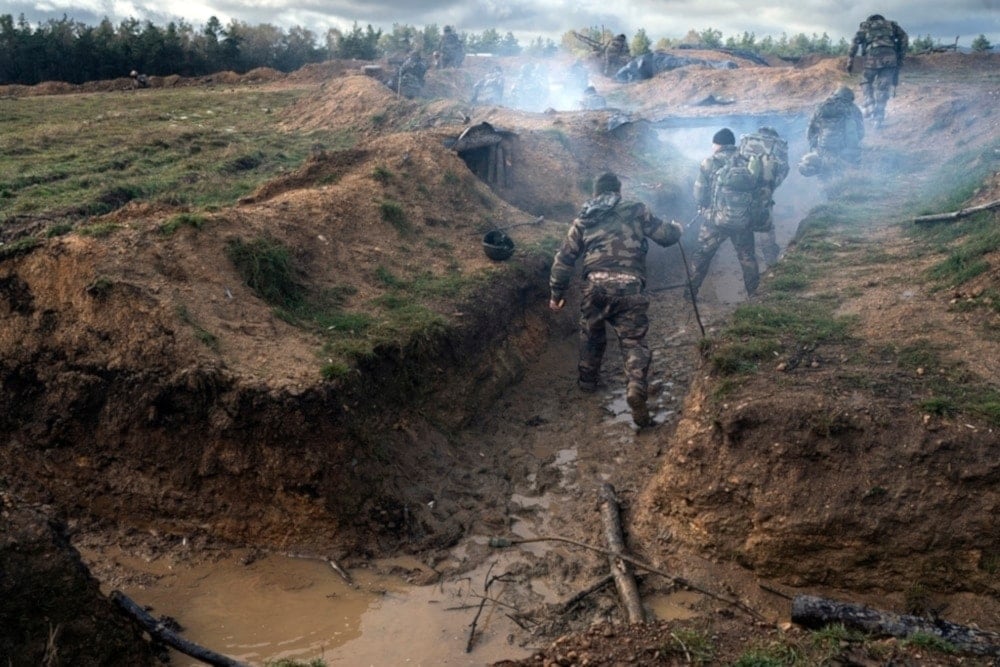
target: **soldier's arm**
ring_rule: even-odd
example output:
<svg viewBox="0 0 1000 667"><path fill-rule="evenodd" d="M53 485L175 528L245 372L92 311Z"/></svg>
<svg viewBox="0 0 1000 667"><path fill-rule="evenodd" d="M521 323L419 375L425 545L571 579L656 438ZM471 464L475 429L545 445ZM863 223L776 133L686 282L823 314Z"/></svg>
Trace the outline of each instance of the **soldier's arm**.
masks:
<svg viewBox="0 0 1000 667"><path fill-rule="evenodd" d="M710 175L712 171L713 162L711 158L706 158L700 165L699 173L694 184L694 196L696 204L700 208L708 208L711 204Z"/></svg>
<svg viewBox="0 0 1000 667"><path fill-rule="evenodd" d="M551 295L550 300L554 304L562 301L566 290L572 277L576 261L582 253L584 245L581 226L578 221L574 221L563 243L556 253L552 265L549 282Z"/></svg>
<svg viewBox="0 0 1000 667"><path fill-rule="evenodd" d="M661 246L669 246L680 240L683 230L680 224L676 222L666 222L653 214L645 204L636 202L632 215L640 221L643 234Z"/></svg>

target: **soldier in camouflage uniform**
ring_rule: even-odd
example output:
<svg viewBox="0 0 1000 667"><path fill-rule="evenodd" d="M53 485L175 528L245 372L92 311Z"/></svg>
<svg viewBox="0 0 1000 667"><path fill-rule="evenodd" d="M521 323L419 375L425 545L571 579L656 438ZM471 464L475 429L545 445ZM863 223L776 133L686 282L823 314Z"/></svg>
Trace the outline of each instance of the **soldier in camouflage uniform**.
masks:
<svg viewBox="0 0 1000 667"><path fill-rule="evenodd" d="M752 224L754 231L765 235L761 248L762 254L767 265L772 265L777 262L780 254L780 247L777 242L772 212L774 204L773 195L775 191L785 179L789 172L787 143L772 126L760 126L756 132L741 137L739 145L740 153L760 159L761 175L761 187L755 202L754 216L759 219Z"/></svg>
<svg viewBox="0 0 1000 667"><path fill-rule="evenodd" d="M622 200L620 179L609 171L597 178L591 199L587 200L555 256L550 275L550 308L555 311L561 310L576 261L583 256L582 276L583 280L580 324L579 387L586 391L595 391L606 346L606 324L610 325L619 339L627 380L627 400L635 424L641 428L653 424L646 403L651 355L645 340L648 329L649 298L644 294L648 238L664 247L678 242L683 231L677 222L666 223L653 215L644 203Z"/></svg>
<svg viewBox="0 0 1000 667"><path fill-rule="evenodd" d="M884 120L885 108L890 96L890 89L894 89L898 82L899 71L909 45L907 33L894 21L890 21L878 14L873 14L861 23L850 48L847 67L848 72L852 74L855 55L859 54L864 57L863 79L861 84L863 116L872 119L875 128L880 127Z"/></svg>
<svg viewBox="0 0 1000 667"><path fill-rule="evenodd" d="M450 67L457 68L461 66L464 59L464 48L460 39L451 26L445 26L439 44L437 52L440 55L436 62L437 68L446 68Z"/></svg>
<svg viewBox="0 0 1000 667"><path fill-rule="evenodd" d="M798 165L799 172L806 177L818 175L823 179L850 165L856 165L860 162L861 152L860 144L865 135L864 122L861 110L853 103L854 95L850 88L842 86L825 100L812 115L807 131L807 135L810 151L803 155Z"/></svg>
<svg viewBox="0 0 1000 667"><path fill-rule="evenodd" d="M694 197L703 221L698 236L698 246L692 257L693 271L689 288L684 295L691 300L695 299L702 283L707 276L711 262L722 243L728 239L734 246L742 271L745 288L748 296L754 294L759 283L759 268L756 257L754 233L748 224L742 224L737 227L729 224L717 198L719 173L735 154L739 153L733 132L724 127L713 135L713 153L702 161L694 187Z"/></svg>
<svg viewBox="0 0 1000 667"><path fill-rule="evenodd" d="M620 34L612 39L605 47L603 57L603 72L605 76L610 77L614 76L620 68L624 67L631 59L629 46L628 45L626 35Z"/></svg>
<svg viewBox="0 0 1000 667"><path fill-rule="evenodd" d="M397 92L407 98L413 98L418 96L422 90L424 85L424 78L428 68L419 51L415 49L406 59L399 68L397 85L398 87Z"/></svg>

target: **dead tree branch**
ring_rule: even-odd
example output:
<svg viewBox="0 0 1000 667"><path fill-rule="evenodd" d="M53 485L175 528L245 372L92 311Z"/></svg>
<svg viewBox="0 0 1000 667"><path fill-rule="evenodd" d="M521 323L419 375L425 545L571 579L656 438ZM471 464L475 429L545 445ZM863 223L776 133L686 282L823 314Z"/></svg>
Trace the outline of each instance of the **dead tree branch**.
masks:
<svg viewBox="0 0 1000 667"><path fill-rule="evenodd" d="M557 536L545 536L532 538L511 538L495 537L490 539L490 546L496 548L504 548L510 546L537 542L552 541L565 543L606 555L611 555L619 558L642 570L661 576L678 585L701 593L720 602L736 607L757 620L766 620L760 613L737 600L731 599L695 584L681 577L669 574L631 556L624 554L612 552L606 549L568 538Z"/></svg>
<svg viewBox="0 0 1000 667"><path fill-rule="evenodd" d="M1000 656L1000 634L959 625L938 619L931 619L876 610L863 605L842 602L814 596L800 595L793 598L791 621L808 628L819 628L832 623L840 623L870 634L906 637L919 633L934 636L949 642L961 651L979 655Z"/></svg>
<svg viewBox="0 0 1000 667"><path fill-rule="evenodd" d="M613 575L609 574L603 577L585 589L575 594L560 606L561 613L566 613L572 609L575 605L588 596L597 591L603 588L614 581Z"/></svg>
<svg viewBox="0 0 1000 667"><path fill-rule="evenodd" d="M135 602L120 591L116 590L111 593L110 599L141 624L154 640L158 641L202 662L217 667L248 667L246 664L220 654L189 641L181 637L154 618Z"/></svg>
<svg viewBox="0 0 1000 667"><path fill-rule="evenodd" d="M644 623L645 617L636 583L629 563L616 555L608 554L610 570L614 578L617 590L627 613L630 623ZM605 529L605 536L610 551L616 554L623 554L626 548L624 542L620 518L620 508L613 486L605 482L600 488L601 511Z"/></svg>
<svg viewBox="0 0 1000 667"><path fill-rule="evenodd" d="M1000 208L1000 200L995 200L991 202L946 213L925 215L914 218L913 222L919 224L923 223L952 221L972 215L976 213L996 208Z"/></svg>

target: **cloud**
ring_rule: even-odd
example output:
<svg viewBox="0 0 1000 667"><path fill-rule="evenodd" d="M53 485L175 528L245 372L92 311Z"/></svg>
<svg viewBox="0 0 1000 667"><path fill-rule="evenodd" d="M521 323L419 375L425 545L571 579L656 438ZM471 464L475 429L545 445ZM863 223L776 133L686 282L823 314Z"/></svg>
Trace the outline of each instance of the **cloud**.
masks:
<svg viewBox="0 0 1000 667"><path fill-rule="evenodd" d="M886 0L873 10L869 4L850 0L838 3L821 0L782 0L761 5L743 0L620 0L614 4L604 0L347 0L218 0L148 2L141 0L48 0L41 4L16 0L3 11L17 17L22 13L32 24L64 16L94 26L107 16L115 25L128 17L163 25L171 20L183 20L198 27L215 15L224 25L234 19L251 25L270 24L287 29L299 25L321 36L328 28L349 29L355 23L390 31L393 25L453 25L459 32L478 33L491 28L503 33L512 32L524 45L539 36L557 41L567 30L599 27L633 36L641 27L654 42L661 38L681 38L690 30L717 29L726 37L752 33L758 38L826 34L834 41L851 39L859 23L874 10L897 22L913 37L929 35L943 43L951 43L957 34L964 46L981 33L995 44L1000 44L1000 0L912 0Z"/></svg>

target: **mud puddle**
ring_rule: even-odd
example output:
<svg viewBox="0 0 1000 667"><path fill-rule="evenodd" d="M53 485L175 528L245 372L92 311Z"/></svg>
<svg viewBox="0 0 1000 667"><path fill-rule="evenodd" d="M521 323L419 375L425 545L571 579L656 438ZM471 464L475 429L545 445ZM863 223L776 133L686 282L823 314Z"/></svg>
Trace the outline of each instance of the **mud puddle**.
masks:
<svg viewBox="0 0 1000 667"><path fill-rule="evenodd" d="M508 580L504 574L526 565L526 558L543 555L546 547L537 543L529 549L506 551L461 577L434 585L414 586L398 576L381 573L389 569L421 567L414 559L392 559L374 562L371 569L351 569L352 586L322 561L271 554L244 565L245 554L236 552L222 561L195 565L143 560L119 555L119 564L148 582L125 586L122 591L158 618L166 616L178 622L182 637L247 664L264 665L281 660L322 660L328 665L372 666L393 665L488 665L504 659L526 658L534 647L518 645L515 638L525 621L515 620L518 601L524 601L523 581ZM682 591L652 596L643 602L656 618L667 620L694 617L698 594ZM547 602L557 602L559 595L539 579L530 583L530 595ZM170 664L180 667L198 667L203 663L171 649ZM477 538L453 549L453 558L463 558L465 550L482 546L484 541Z"/></svg>

